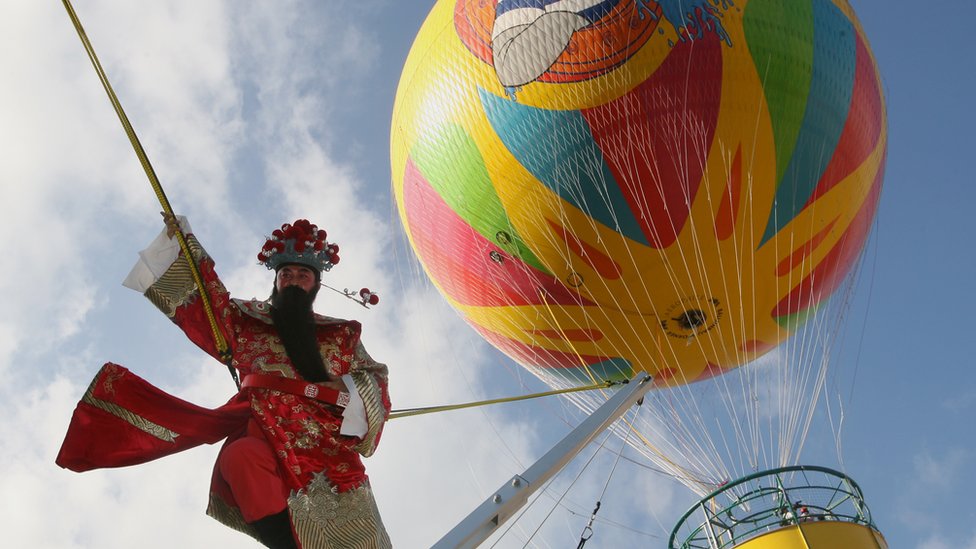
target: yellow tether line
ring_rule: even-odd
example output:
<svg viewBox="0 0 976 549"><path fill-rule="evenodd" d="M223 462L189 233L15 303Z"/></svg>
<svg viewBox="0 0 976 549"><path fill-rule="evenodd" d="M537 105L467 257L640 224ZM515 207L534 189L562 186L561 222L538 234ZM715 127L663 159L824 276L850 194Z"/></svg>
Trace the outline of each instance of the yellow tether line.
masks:
<svg viewBox="0 0 976 549"><path fill-rule="evenodd" d="M146 154L122 107L69 0L62 0L65 7L101 82L113 106L157 197L165 214L175 216ZM240 388L238 377L231 363L232 358L228 343L220 331L201 277L198 267L194 261L185 236L176 224L175 235L185 258L188 262L193 279L199 291L203 307L210 324L216 348L222 360L228 367L236 385Z"/></svg>
<svg viewBox="0 0 976 549"><path fill-rule="evenodd" d="M628 383L626 381L607 381L586 386L568 388L518 396L478 401L460 404L414 408L395 410L389 415L389 419L427 414L475 407L500 403L514 402L555 395L601 389L606 389L616 385Z"/></svg>

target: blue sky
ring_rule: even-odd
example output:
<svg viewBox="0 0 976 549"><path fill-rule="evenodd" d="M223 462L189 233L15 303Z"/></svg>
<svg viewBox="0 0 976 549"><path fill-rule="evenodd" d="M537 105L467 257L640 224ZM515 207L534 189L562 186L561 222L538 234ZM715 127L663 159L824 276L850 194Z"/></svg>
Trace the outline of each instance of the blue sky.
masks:
<svg viewBox="0 0 976 549"><path fill-rule="evenodd" d="M324 294L318 309L363 320L369 352L391 365L395 406L438 404L542 390L541 384L478 339L421 277L401 234L389 190L389 120L401 64L430 4L388 0L275 3L77 0L77 10L176 210L187 215L237 297L266 297L271 278L252 261L264 233L301 215L327 228L344 249L342 266L333 273L340 288L368 286L382 294L381 307L368 311ZM141 249L159 232L158 206L59 2L9 0L0 7L0 94L0 230L5 236L5 272L0 281L8 306L0 321L0 519L11 547L162 547L247 546L247 540L203 515L214 448L202 448L137 468L73 475L52 464L72 409L102 361L117 361L188 401L215 406L229 398L232 387L223 367L204 358L143 298L119 285ZM889 143L885 188L835 369L842 374L833 390L843 404L842 463L836 463L829 424L810 437L803 456L843 470L858 481L890 546L919 549L976 548L976 512L969 501L976 478L976 374L971 356L976 266L971 226L976 197L970 172L975 117L970 97L976 81L971 28L976 6L960 0L931 3L852 0L880 66L887 98ZM536 459L578 419L571 405L555 401L400 420L389 425L378 454L367 462L382 512L398 547L428 546L501 483ZM674 522L696 500L680 484L625 462L615 472L590 547L662 546ZM574 545L613 464L604 450L574 483L591 448L497 544L501 547ZM539 527L564 490L563 504Z"/></svg>

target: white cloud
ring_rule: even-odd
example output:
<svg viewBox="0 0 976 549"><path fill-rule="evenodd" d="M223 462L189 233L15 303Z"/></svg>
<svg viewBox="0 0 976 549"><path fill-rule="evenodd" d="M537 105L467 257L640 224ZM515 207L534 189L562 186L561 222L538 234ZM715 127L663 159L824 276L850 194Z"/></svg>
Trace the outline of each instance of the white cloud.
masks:
<svg viewBox="0 0 976 549"><path fill-rule="evenodd" d="M925 543L932 544L942 543L952 530L948 530L942 523L944 508L942 502L956 492L967 480L973 468L973 454L970 450L957 447L937 450L923 446L911 458L913 473L907 477L912 479L900 490L896 508L897 518L917 532L927 536ZM973 513L968 508L958 511L967 512L974 518Z"/></svg>
<svg viewBox="0 0 976 549"><path fill-rule="evenodd" d="M79 319L64 318L57 327L40 321L56 314L57 308L38 293L57 287L58 293L72 297L83 310L92 297L92 290L75 269L81 262L81 252L74 237L79 233L79 223L89 219L91 207L81 200L92 188L64 166L61 161L84 158L67 134L82 129L76 116L68 116L64 90L73 88L73 72L58 70L66 68L61 49L53 42L45 47L32 51L32 55L4 56L6 81L18 83L0 88L0 118L5 122L0 134L0 146L5 152L0 168L0 233L5 234L5 274L0 280L0 290L7 298L7 316L16 320L5 327L3 353L0 357L0 372L6 372L19 349L49 346L59 338L75 331ZM23 51L31 33L42 33L52 22L50 11L33 3L14 6L16 13L3 15L0 32L0 52Z"/></svg>
<svg viewBox="0 0 976 549"><path fill-rule="evenodd" d="M943 490L953 487L960 473L972 469L973 456L970 451L956 448L940 455L934 455L929 451L924 451L916 455L913 461L919 485L924 486L926 491Z"/></svg>
<svg viewBox="0 0 976 549"><path fill-rule="evenodd" d="M46 387L13 396L4 390L3 421L0 425L0 462L4 463L4 480L0 485L0 500L17 504L4 506L5 543L12 547L66 548L119 547L225 546L239 543L241 536L222 528L204 515L213 449L203 449L140 467L90 472L80 475L59 469L54 460L77 397L84 388L59 378ZM165 539L151 532L167 532Z"/></svg>
<svg viewBox="0 0 976 549"><path fill-rule="evenodd" d="M973 533L968 540L952 541L947 539L943 536L938 534L929 536L918 545L916 549L976 549L976 533Z"/></svg>
<svg viewBox="0 0 976 549"><path fill-rule="evenodd" d="M961 414L967 412L976 406L976 390L961 390L955 395L948 397L943 403L943 407L952 412Z"/></svg>
<svg viewBox="0 0 976 549"><path fill-rule="evenodd" d="M0 89L0 117L4 122L0 145L6 153L0 168L2 195L0 202L0 232L9 236L4 254L21 273L0 279L0 291L8 297L7 310L18 322L5 331L0 371L8 369L18 349L36 355L80 332L92 308L105 301L105 288L97 286L92 272L115 258L115 246L125 241L128 222L157 223L154 212L159 209L130 147L64 10L59 4L28 2L5 3L0 41L7 81L17 83ZM222 90L234 90L226 84L226 50L218 36L220 9L200 8L189 14L172 5L155 4L138 8L119 2L87 2L79 6L79 15L90 33L120 96L132 115L152 114L153 120L134 123L153 160L164 166L192 166L196 172L175 178L179 181L191 181L195 186L180 193L205 206L223 202L220 160L235 132L222 126L232 117L234 98L222 97ZM56 288L57 302L36 294ZM176 154L154 154L172 149ZM203 180L215 185L196 185Z"/></svg>
<svg viewBox="0 0 976 549"><path fill-rule="evenodd" d="M145 6L107 1L100 5L86 5L79 15L87 27L109 77L167 192L209 211L219 209L226 201L227 183L226 179L227 163L234 143L240 140L240 93L232 82L230 48L227 25L228 10L223 3L212 2L202 5L157 2ZM113 114L102 112L99 121L123 135ZM129 183L144 191L148 181L138 171L129 175ZM151 205L150 195L141 194L142 204ZM117 152L134 159L132 151L122 150ZM89 69L85 76L94 82L94 75Z"/></svg>

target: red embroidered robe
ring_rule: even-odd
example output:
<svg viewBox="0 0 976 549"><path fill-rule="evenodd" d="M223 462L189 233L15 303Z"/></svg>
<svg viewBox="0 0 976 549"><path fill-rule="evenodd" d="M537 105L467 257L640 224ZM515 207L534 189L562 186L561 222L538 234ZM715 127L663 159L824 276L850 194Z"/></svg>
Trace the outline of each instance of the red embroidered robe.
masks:
<svg viewBox="0 0 976 549"><path fill-rule="evenodd" d="M244 435L248 421L256 421L279 461L282 479L291 490L288 504L297 536L305 549L355 546L388 547L390 543L380 520L360 455L368 457L374 452L390 408L387 386L387 367L370 359L360 341L360 323L316 315L317 337L324 364L334 376L350 375L366 410L367 432L361 438L338 433L343 420L340 409L312 399L263 388L245 389L216 411L198 407L165 393L117 365L107 363L93 381L76 410L57 461L59 465L77 471L141 463L194 446L227 438L227 444ZM250 373L299 378L272 323L267 302L232 300L213 270L213 262L192 236L187 237L221 330L233 353L233 364L243 380ZM207 352L219 359L210 325L182 254L144 294L179 326L191 340ZM256 533L245 523L226 483L215 467L208 514L227 525L252 535Z"/></svg>

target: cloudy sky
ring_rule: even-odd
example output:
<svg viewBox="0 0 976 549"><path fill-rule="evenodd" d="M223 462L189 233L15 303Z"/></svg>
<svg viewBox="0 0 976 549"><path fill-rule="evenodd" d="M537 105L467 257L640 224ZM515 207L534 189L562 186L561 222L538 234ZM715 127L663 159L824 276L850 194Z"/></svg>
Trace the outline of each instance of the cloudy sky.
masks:
<svg viewBox="0 0 976 549"><path fill-rule="evenodd" d="M485 345L444 304L410 258L389 191L388 126L400 67L430 3L392 0L277 2L76 0L76 8L176 210L188 216L234 295L265 298L272 280L252 260L265 234L284 221L308 216L343 246L343 262L333 275L337 287L369 287L381 293L382 305L370 311L323 292L318 309L362 320L370 354L390 365L396 407L455 402L542 390L541 384ZM223 367L204 357L143 298L119 285L140 251L159 231L158 205L59 1L5 0L0 7L0 224L5 268L0 283L8 307L0 319L0 521L4 546L20 548L241 547L258 545L203 515L215 447L204 447L135 468L74 474L53 464L72 410L99 365L111 359L191 402L216 407L234 390ZM972 225L976 194L967 162L974 156L972 90L976 85L971 29L976 7L966 0L931 3L853 0L881 67L888 103L890 141L885 189L845 337L843 406L842 463L835 463L859 482L891 546L922 549L976 548L976 512L969 499L976 476L976 370L971 351L976 271ZM522 470L559 438L576 418L569 404L557 401L398 420L388 426L378 453L366 463L389 531L398 547L427 547L510 476ZM696 500L680 484L627 461L615 473L590 547L663 546L676 519ZM498 547L563 547L575 545L613 464L611 453L590 448L500 540ZM618 451L620 440L599 438L605 447Z"/></svg>

